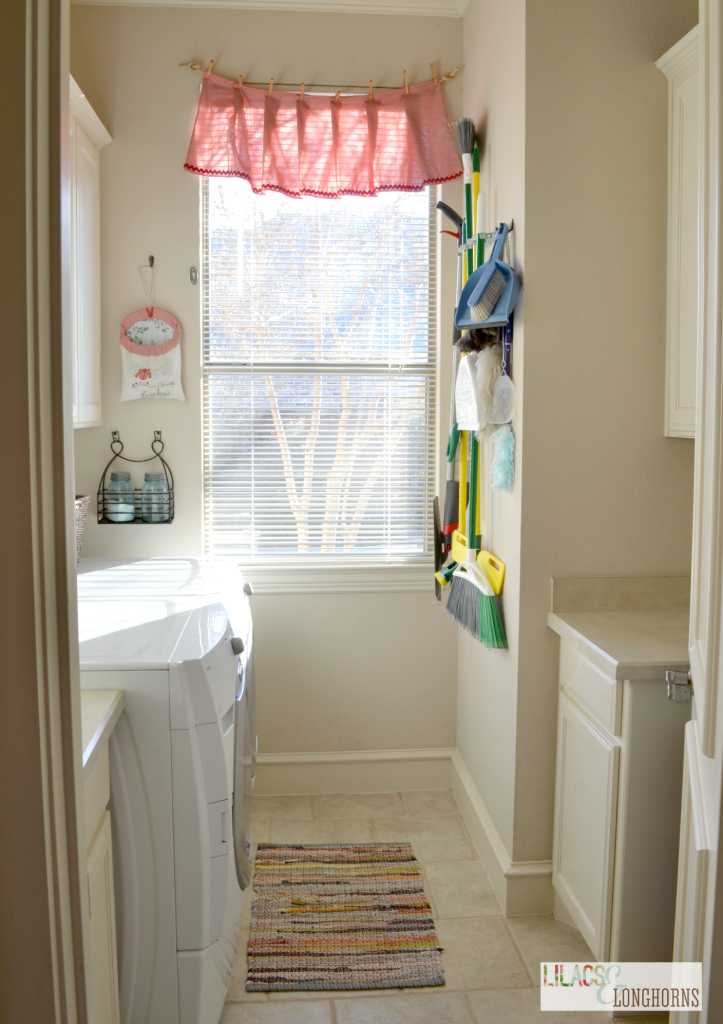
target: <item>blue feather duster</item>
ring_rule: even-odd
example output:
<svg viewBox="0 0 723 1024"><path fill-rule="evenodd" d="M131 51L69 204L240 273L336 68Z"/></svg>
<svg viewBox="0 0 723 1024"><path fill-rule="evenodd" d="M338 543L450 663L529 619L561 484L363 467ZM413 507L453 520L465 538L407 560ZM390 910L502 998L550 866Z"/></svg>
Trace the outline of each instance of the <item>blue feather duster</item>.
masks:
<svg viewBox="0 0 723 1024"><path fill-rule="evenodd" d="M492 434L491 439L493 447L493 453L489 469L492 490L496 491L511 492L514 484L514 461L515 439L511 424L505 424Z"/></svg>

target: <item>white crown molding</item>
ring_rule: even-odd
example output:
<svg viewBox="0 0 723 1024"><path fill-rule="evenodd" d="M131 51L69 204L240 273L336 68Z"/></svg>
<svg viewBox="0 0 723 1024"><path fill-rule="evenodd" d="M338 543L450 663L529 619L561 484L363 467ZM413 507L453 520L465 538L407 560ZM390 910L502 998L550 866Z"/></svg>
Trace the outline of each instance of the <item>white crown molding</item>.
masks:
<svg viewBox="0 0 723 1024"><path fill-rule="evenodd" d="M700 43L699 36L699 26L697 25L655 62L655 66L665 74L668 79L682 73L687 70L686 66L697 67Z"/></svg>
<svg viewBox="0 0 723 1024"><path fill-rule="evenodd" d="M74 5L196 8L253 9L257 10L313 12L440 17L462 17L469 0L394 0L388 3L371 0L70 0Z"/></svg>
<svg viewBox="0 0 723 1024"><path fill-rule="evenodd" d="M92 107L79 86L71 74L69 84L70 110L72 115L88 135L98 151L113 140L111 136Z"/></svg>

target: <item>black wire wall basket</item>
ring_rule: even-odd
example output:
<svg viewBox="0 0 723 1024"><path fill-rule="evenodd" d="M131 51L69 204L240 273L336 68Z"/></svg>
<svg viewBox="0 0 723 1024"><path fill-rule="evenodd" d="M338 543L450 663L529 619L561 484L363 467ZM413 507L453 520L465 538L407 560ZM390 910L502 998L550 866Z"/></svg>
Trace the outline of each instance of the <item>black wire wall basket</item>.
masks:
<svg viewBox="0 0 723 1024"><path fill-rule="evenodd" d="M97 520L99 524L122 524L164 525L174 521L174 487L172 470L162 456L164 448L160 431L155 431L151 445L152 455L144 459L132 459L122 455L123 447L118 431L113 431L111 445L113 456L104 469L99 484L97 495ZM129 486L112 489L107 485L107 478L110 468L117 459L130 463L141 464L159 460L162 470L153 483L161 485L153 488L141 488Z"/></svg>

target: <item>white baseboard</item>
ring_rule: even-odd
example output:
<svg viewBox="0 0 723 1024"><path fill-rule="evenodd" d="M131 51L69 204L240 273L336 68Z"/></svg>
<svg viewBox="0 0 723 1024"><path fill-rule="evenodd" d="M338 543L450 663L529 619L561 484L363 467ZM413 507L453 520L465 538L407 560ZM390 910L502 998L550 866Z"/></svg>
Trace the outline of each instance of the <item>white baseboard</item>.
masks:
<svg viewBox="0 0 723 1024"><path fill-rule="evenodd" d="M423 748L406 750L285 753L279 754L259 754L254 795L272 795L393 792L403 790L452 789L478 852L484 864L505 916L529 916L553 913L552 861L513 861L458 751L454 748Z"/></svg>
<svg viewBox="0 0 723 1024"><path fill-rule="evenodd" d="M259 754L257 760L258 766L254 789L255 795L274 795L389 792L404 790L452 789L452 748L426 748L422 749L371 751L311 752L272 754Z"/></svg>
<svg viewBox="0 0 723 1024"><path fill-rule="evenodd" d="M498 900L506 917L551 914L553 910L552 861L513 861L506 848L458 750L454 749L452 756L454 770L452 788L476 847L483 862Z"/></svg>
<svg viewBox="0 0 723 1024"><path fill-rule="evenodd" d="M554 888L554 898L553 911L555 919L577 929L578 926L559 893Z"/></svg>

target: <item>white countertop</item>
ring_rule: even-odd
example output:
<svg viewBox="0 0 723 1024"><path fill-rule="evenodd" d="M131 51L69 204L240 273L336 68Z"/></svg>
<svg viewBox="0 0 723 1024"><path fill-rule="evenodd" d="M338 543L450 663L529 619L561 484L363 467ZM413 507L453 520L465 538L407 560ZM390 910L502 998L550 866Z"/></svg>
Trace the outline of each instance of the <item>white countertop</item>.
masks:
<svg viewBox="0 0 723 1024"><path fill-rule="evenodd" d="M125 706L125 700L123 692L119 690L81 690L81 714L84 780L87 780L104 744L108 739Z"/></svg>
<svg viewBox="0 0 723 1024"><path fill-rule="evenodd" d="M689 669L688 641L689 613L686 605L666 607L601 611L549 612L546 621L550 627L611 679L651 679L664 678L666 670L685 672Z"/></svg>

